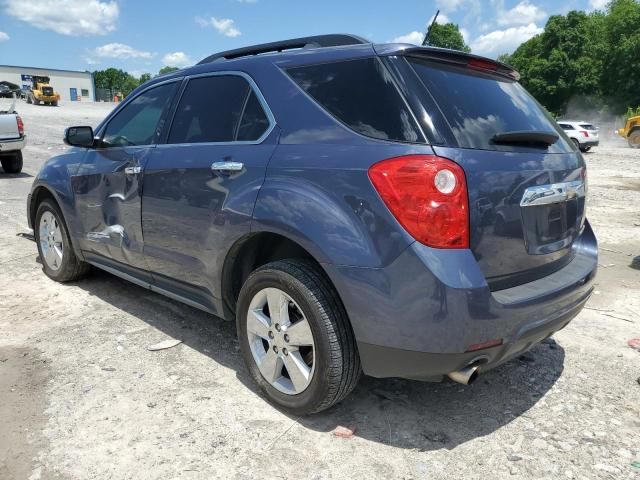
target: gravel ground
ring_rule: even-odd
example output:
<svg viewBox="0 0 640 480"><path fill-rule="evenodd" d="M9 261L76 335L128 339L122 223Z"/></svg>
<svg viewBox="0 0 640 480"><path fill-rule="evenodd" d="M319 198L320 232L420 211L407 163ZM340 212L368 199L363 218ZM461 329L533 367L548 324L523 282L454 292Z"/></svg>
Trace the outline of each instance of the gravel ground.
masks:
<svg viewBox="0 0 640 480"><path fill-rule="evenodd" d="M97 124L111 108L108 104L65 104L57 108L18 104L29 136L22 175L0 174L0 364L0 479L99 479L328 478L583 478L640 479L640 434L640 353L627 346L627 340L640 336L640 271L630 266L640 252L640 154L615 139L585 155L590 171L589 217L600 240L601 253L596 292L585 310L565 329L524 356L482 376L474 385L466 387L450 382L435 384L365 378L350 397L330 411L304 418L288 416L270 406L252 384L240 357L233 325L95 270L84 281L63 285L45 278L26 225L25 202L32 178L48 157L62 150L62 128L72 124ZM172 349L150 352L148 346L173 337L184 342ZM344 439L332 433L338 425L357 429L354 436Z"/></svg>

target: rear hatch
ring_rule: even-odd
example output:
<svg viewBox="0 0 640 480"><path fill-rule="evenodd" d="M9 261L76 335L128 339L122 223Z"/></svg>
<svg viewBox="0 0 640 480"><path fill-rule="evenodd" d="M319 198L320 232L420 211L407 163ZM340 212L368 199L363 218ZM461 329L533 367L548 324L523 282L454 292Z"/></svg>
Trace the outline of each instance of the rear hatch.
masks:
<svg viewBox="0 0 640 480"><path fill-rule="evenodd" d="M16 139L20 137L19 129L16 114L12 113L0 113L0 140L5 140Z"/></svg>
<svg viewBox="0 0 640 480"><path fill-rule="evenodd" d="M455 160L465 171L469 196L470 242L472 250L492 289L497 290L528 282L547 275L568 263L572 257L572 244L580 233L585 220L585 164L564 133L547 113L516 81L517 74L504 65L474 56L417 48L404 50L403 55L391 56L384 60L397 78L437 155Z"/></svg>

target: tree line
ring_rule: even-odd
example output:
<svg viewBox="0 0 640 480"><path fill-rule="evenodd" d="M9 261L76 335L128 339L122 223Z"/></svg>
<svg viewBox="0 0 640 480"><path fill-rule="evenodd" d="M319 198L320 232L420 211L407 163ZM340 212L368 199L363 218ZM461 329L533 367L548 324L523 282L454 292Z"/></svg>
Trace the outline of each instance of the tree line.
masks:
<svg viewBox="0 0 640 480"><path fill-rule="evenodd" d="M93 75L96 88L100 88L110 90L113 95L120 94L126 97L128 94L140 85L150 80L154 76L149 73L141 73L140 77L136 77L120 69L112 68L94 71ZM178 70L178 68L166 66L159 70L158 75L166 74Z"/></svg>

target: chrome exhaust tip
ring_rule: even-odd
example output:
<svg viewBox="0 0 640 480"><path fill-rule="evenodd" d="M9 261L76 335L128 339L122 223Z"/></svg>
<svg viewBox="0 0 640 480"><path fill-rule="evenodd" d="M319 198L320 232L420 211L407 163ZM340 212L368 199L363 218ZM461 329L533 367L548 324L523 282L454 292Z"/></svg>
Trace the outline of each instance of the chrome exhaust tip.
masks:
<svg viewBox="0 0 640 480"><path fill-rule="evenodd" d="M478 364L472 364L460 370L448 373L448 377L452 380L461 384L468 385L474 382L477 378L479 374L478 370L480 365Z"/></svg>

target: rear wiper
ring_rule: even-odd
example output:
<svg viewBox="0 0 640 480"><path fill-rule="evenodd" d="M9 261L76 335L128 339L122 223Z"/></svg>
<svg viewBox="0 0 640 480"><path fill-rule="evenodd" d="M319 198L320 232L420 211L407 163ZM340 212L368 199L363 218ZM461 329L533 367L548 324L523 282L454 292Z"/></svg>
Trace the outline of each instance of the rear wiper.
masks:
<svg viewBox="0 0 640 480"><path fill-rule="evenodd" d="M560 137L555 133L547 131L511 131L509 132L496 133L491 139L493 143L502 144L527 144L549 146L556 142Z"/></svg>

